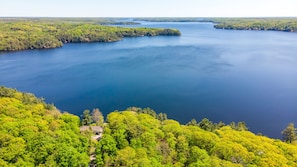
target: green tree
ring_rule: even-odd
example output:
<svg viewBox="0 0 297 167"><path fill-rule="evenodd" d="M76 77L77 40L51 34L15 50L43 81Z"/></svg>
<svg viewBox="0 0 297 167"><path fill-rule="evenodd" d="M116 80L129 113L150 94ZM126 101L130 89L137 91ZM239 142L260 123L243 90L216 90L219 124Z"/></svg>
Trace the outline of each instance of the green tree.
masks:
<svg viewBox="0 0 297 167"><path fill-rule="evenodd" d="M82 119L81 124L84 125L90 125L92 122L92 118L90 114L90 111L88 110L84 110L82 117Z"/></svg>
<svg viewBox="0 0 297 167"><path fill-rule="evenodd" d="M192 119L191 121L186 124L189 126L197 126L198 124L196 120L197 119Z"/></svg>
<svg viewBox="0 0 297 167"><path fill-rule="evenodd" d="M224 124L221 120L219 123L215 123L214 125L215 129L219 129L225 126L225 122Z"/></svg>
<svg viewBox="0 0 297 167"><path fill-rule="evenodd" d="M236 124L233 120L229 125L232 129L236 129Z"/></svg>
<svg viewBox="0 0 297 167"><path fill-rule="evenodd" d="M129 147L126 147L118 151L117 154L115 161L115 166L133 166L134 163L135 165L136 158L135 160L136 152L133 148L132 148L128 146Z"/></svg>
<svg viewBox="0 0 297 167"><path fill-rule="evenodd" d="M248 129L246 125L245 122L238 122L237 125L236 130L243 131L249 130Z"/></svg>
<svg viewBox="0 0 297 167"><path fill-rule="evenodd" d="M111 136L107 134L104 134L104 135L100 141L96 144L96 151L95 149L96 155L96 163L98 166L102 166L104 164L109 164L109 166L112 162L113 157L116 155L117 148L116 146L117 144L114 138Z"/></svg>
<svg viewBox="0 0 297 167"><path fill-rule="evenodd" d="M25 141L21 138L16 138L10 135L6 134L2 134L1 136L0 134L0 159L4 160L8 162L17 162L18 159L21 158L22 154L24 154L25 150Z"/></svg>
<svg viewBox="0 0 297 167"><path fill-rule="evenodd" d="M167 116L167 114L165 113L159 113L157 117L159 119L157 120L163 121L168 119Z"/></svg>
<svg viewBox="0 0 297 167"><path fill-rule="evenodd" d="M189 153L189 145L187 139L183 136L178 136L176 143L176 147L175 149L177 153L177 155L178 161L184 164L187 161Z"/></svg>
<svg viewBox="0 0 297 167"><path fill-rule="evenodd" d="M54 158L57 165L61 167L78 166L84 166L86 167L88 165L89 157L88 158L87 154L81 154L75 149L71 146L70 146L65 143L61 144L63 143L57 145L56 151L54 154Z"/></svg>
<svg viewBox="0 0 297 167"><path fill-rule="evenodd" d="M282 132L283 140L286 142L292 143L295 139L296 141L296 128L295 128L293 123L290 123Z"/></svg>
<svg viewBox="0 0 297 167"><path fill-rule="evenodd" d="M190 156L189 154L188 162L190 167L196 167L194 166L201 167L207 167L211 166L210 163L210 158L206 151L207 150L200 149L199 147L195 146L193 146L190 151Z"/></svg>
<svg viewBox="0 0 297 167"><path fill-rule="evenodd" d="M207 131L212 131L214 128L213 123L209 120L206 118L202 119L198 124L198 126L202 129L206 130Z"/></svg>

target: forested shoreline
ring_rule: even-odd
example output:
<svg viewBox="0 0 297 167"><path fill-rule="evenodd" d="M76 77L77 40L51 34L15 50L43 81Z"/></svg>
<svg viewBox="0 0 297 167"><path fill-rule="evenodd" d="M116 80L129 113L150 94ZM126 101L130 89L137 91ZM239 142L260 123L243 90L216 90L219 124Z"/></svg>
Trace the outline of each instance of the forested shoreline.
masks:
<svg viewBox="0 0 297 167"><path fill-rule="evenodd" d="M31 94L0 86L0 166L90 166L123 166L168 167L187 166L192 167L196 166L211 167L226 166L230 167L251 166L296 166L297 160L297 151L295 127L292 123L282 132L284 136L294 138L284 138L285 142L260 135L256 135L248 130L243 122L229 124L219 123L213 123L205 118L199 122L192 120L184 126L177 121L168 118L165 113L156 113L153 109L132 107L122 111L116 111L109 113L105 120L99 109L94 109L92 113L86 109L81 118L66 112L61 112L52 104L47 104L42 98L38 98ZM104 131L102 137L94 139L92 130L81 131L80 126L102 127Z"/></svg>
<svg viewBox="0 0 297 167"><path fill-rule="evenodd" d="M215 23L214 28L218 29L237 30L252 30L273 31L295 32L297 31L297 18L214 18L216 19L211 19L209 20Z"/></svg>
<svg viewBox="0 0 297 167"><path fill-rule="evenodd" d="M297 18L275 18L271 17L257 18L197 18L193 17L177 18L168 18L164 17L164 18L160 17L162 18L136 18L133 20L138 21L159 22L210 22L215 23L214 28L218 29L235 30L255 30L274 31L295 32L297 31Z"/></svg>
<svg viewBox="0 0 297 167"><path fill-rule="evenodd" d="M112 26L107 26L106 24L122 25L123 24L133 24L130 22L114 22L109 20L97 21L93 19L54 19L56 18L48 19L41 19L43 18L35 19L26 18L20 19L9 18L3 19L0 19L0 51L13 51L33 49L45 49L61 47L67 43L103 42L113 42L121 40L125 37L155 36L163 35L167 36L177 36L181 35L180 31L175 29L153 28L128 28Z"/></svg>
<svg viewBox="0 0 297 167"><path fill-rule="evenodd" d="M103 42L113 42L121 40L125 37L155 36L164 35L168 35L177 36L181 35L180 31L176 29L152 28L128 28L112 26L110 25L123 25L138 24L140 23L129 21L116 21L116 19L122 20L119 18L0 18L0 51L4 52L9 51L15 51L33 49L45 49L61 47L67 43ZM175 22L211 22L215 24L214 28L218 29L237 30L259 30L272 31L297 32L297 18L134 18L133 21Z"/></svg>

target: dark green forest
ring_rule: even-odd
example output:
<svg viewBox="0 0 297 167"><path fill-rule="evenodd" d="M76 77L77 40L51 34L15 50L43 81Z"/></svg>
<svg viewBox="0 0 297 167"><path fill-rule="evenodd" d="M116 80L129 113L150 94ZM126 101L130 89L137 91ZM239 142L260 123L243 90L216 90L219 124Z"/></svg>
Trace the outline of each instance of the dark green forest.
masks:
<svg viewBox="0 0 297 167"><path fill-rule="evenodd" d="M155 36L164 35L170 35L177 36L181 35L179 31L175 29L151 28L128 28L112 26L106 26L106 24L132 24L129 22L113 22L112 20L104 19L84 19L66 18L62 19L52 18L45 19L45 18L7 18L6 19L2 18L0 21L0 51L14 51L30 49L44 49L61 47L66 43L100 42L113 42L121 40L125 37Z"/></svg>
<svg viewBox="0 0 297 167"><path fill-rule="evenodd" d="M229 124L219 123L213 123L206 118L198 122L192 119L188 124L183 125L176 121L168 118L165 113L157 113L148 107L143 109L134 107L129 108L124 111L115 111L108 114L105 120L99 109L95 109L91 112L85 109L81 119L77 116L64 112L59 111L53 104L48 104L41 98L37 98L33 94L20 92L14 89L1 86L0 91L0 166L60 166L69 167L86 166L90 164L94 166L110 166L171 167L203 167L262 166L297 166L297 153L296 134L294 125L290 124L283 132L285 142L277 139L273 139L250 132L243 122ZM93 135L91 131L80 132L80 125L100 126L104 129L103 136L98 140L91 139Z"/></svg>

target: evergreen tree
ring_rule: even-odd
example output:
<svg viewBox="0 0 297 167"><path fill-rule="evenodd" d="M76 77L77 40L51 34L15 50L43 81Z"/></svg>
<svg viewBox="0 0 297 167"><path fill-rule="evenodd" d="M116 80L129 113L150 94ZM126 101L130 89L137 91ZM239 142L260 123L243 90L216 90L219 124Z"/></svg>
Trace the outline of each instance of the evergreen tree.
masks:
<svg viewBox="0 0 297 167"><path fill-rule="evenodd" d="M90 125L92 122L92 118L90 114L90 111L88 110L84 110L82 117L82 119L81 124L84 125Z"/></svg>
<svg viewBox="0 0 297 167"><path fill-rule="evenodd" d="M207 131L212 131L214 127L212 122L206 118L202 119L198 124L198 126L202 129L206 130Z"/></svg>
<svg viewBox="0 0 297 167"><path fill-rule="evenodd" d="M197 126L198 123L197 123L196 119L192 119L191 121L186 124L186 125L191 126Z"/></svg>
<svg viewBox="0 0 297 167"><path fill-rule="evenodd" d="M163 121L168 119L167 116L167 114L165 113L159 113L157 117L158 120Z"/></svg>
<svg viewBox="0 0 297 167"><path fill-rule="evenodd" d="M246 127L246 123L244 122L238 122L237 125L236 130L243 131L245 131L249 129Z"/></svg>
<svg viewBox="0 0 297 167"><path fill-rule="evenodd" d="M232 129L236 129L236 124L233 120L229 125Z"/></svg>

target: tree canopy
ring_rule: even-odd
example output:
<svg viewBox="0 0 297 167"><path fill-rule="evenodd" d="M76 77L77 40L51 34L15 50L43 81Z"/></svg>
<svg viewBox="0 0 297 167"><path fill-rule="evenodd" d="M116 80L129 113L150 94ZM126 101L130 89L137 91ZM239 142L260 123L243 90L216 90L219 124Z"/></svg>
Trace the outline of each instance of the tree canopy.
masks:
<svg viewBox="0 0 297 167"><path fill-rule="evenodd" d="M153 112L144 113L150 110L131 107L122 112L113 112L108 115L105 130L103 137L96 145L96 161L98 166L144 166L148 167L163 166L204 166L206 167L217 166L294 166L297 162L297 145L288 144L278 140L256 135L248 130L244 122L240 122L232 127L223 123L213 124L209 119L204 119L198 123L194 120L190 121L187 125L182 125L178 122L170 119L162 120L158 119Z"/></svg>
<svg viewBox="0 0 297 167"><path fill-rule="evenodd" d="M295 141L297 139L297 135L296 133L297 129L295 128L293 123L291 123L282 131L283 139L286 143L287 142L291 143Z"/></svg>
<svg viewBox="0 0 297 167"><path fill-rule="evenodd" d="M91 140L91 135L80 132L79 127L84 120L80 121L79 117L65 112L61 113L54 105L45 103L42 98L36 98L33 94L20 92L14 89L0 87L0 166L89 166L90 164L100 166L107 166L174 167L185 166L194 167L198 166L207 167L227 166L232 167L249 166L253 167L280 166L297 166L297 146L294 141L296 136L294 125L290 123L283 133L285 142L254 134L248 130L244 122L234 123L227 125L223 123L213 123L209 119L204 119L199 122L193 119L186 125L182 125L177 121L167 118L166 114L158 114L152 109L131 107L124 111L114 111L107 115L106 121L103 125L104 129L103 137L98 141ZM103 117L97 108L91 112L85 109L84 116L89 124L101 124Z"/></svg>
<svg viewBox="0 0 297 167"><path fill-rule="evenodd" d="M42 100L44 99L37 98L32 94L19 92L14 89L0 87L0 166L72 166L88 166L89 161L88 152L88 138L80 134L79 127L80 121L79 117L73 115L68 113L62 113L56 109L53 105L47 104Z"/></svg>

